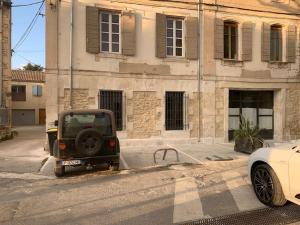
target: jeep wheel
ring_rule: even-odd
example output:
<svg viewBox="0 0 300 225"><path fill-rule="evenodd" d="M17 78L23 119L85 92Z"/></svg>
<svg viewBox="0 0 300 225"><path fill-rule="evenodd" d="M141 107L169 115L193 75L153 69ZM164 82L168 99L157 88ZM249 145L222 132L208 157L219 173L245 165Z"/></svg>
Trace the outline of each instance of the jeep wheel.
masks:
<svg viewBox="0 0 300 225"><path fill-rule="evenodd" d="M55 166L54 171L56 177L63 177L65 174L65 166L60 166L62 165L59 166Z"/></svg>
<svg viewBox="0 0 300 225"><path fill-rule="evenodd" d="M90 129L85 129L79 132L77 136L76 135L75 145L76 149L82 154L86 156L95 156L101 149L103 142L101 133L97 130L93 128L88 128Z"/></svg>

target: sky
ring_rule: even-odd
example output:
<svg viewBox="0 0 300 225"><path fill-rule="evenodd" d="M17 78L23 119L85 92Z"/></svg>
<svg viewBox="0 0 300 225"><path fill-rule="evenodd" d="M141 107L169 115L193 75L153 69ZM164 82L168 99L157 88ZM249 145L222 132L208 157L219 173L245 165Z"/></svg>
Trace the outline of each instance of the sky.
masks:
<svg viewBox="0 0 300 225"><path fill-rule="evenodd" d="M40 65L45 66L45 17L40 15L28 36L26 40L17 49L13 49L31 22L38 10L40 6L40 4L24 7L12 7L12 45L11 47L15 52L12 57L12 68L14 69L21 68L29 62ZM12 0L13 5L20 5L32 3L41 1L39 0ZM41 13L44 14L44 6Z"/></svg>

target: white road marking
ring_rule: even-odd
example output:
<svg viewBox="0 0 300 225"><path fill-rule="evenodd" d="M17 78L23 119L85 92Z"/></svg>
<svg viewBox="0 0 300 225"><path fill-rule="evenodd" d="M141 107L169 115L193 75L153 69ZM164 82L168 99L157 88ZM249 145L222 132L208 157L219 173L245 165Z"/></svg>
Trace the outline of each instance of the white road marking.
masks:
<svg viewBox="0 0 300 225"><path fill-rule="evenodd" d="M128 170L129 168L129 167L123 156L120 154L120 158L122 163L124 167L124 169Z"/></svg>
<svg viewBox="0 0 300 225"><path fill-rule="evenodd" d="M224 181L226 181L226 184L232 195L240 211L246 211L255 209L262 208L265 206L257 200L257 198L254 193L251 186L248 183L241 175L240 173L232 171L222 174L222 176Z"/></svg>
<svg viewBox="0 0 300 225"><path fill-rule="evenodd" d="M176 149L178 152L190 158L200 164L203 164L203 162L188 154L170 145L168 145L168 147Z"/></svg>
<svg viewBox="0 0 300 225"><path fill-rule="evenodd" d="M198 192L198 188L194 178L192 177L187 177L185 178L181 178L176 180L175 192L174 205L173 219L173 223L180 223L199 219L204 218L204 217L201 200L200 200Z"/></svg>
<svg viewBox="0 0 300 225"><path fill-rule="evenodd" d="M53 177L40 175L36 174L26 173L22 174L14 173L5 172L1 172L0 174L0 178L14 179L31 180L49 179L54 179Z"/></svg>

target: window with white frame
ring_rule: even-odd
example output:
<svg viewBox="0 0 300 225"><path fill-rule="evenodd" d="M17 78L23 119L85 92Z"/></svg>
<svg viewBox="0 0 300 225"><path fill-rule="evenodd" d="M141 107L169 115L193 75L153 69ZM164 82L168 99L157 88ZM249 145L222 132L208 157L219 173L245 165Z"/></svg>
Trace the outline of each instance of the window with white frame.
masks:
<svg viewBox="0 0 300 225"><path fill-rule="evenodd" d="M183 21L182 19L174 18L167 18L167 28L166 26L167 32L167 43L166 47L167 52L167 56L177 56L182 57L184 53L183 39Z"/></svg>
<svg viewBox="0 0 300 225"><path fill-rule="evenodd" d="M40 85L36 85L32 86L32 92L33 96L39 97L42 96L42 86Z"/></svg>
<svg viewBox="0 0 300 225"><path fill-rule="evenodd" d="M120 14L115 12L107 12L103 11L101 12L100 13L100 46L101 52L117 53L121 53L121 49L120 40L121 40L120 35L121 31L120 24Z"/></svg>

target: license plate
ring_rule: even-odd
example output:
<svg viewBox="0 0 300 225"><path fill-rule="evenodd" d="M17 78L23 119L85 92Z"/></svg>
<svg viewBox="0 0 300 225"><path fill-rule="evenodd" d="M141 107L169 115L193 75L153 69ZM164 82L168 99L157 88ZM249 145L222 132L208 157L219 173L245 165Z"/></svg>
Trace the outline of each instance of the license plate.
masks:
<svg viewBox="0 0 300 225"><path fill-rule="evenodd" d="M81 163L81 161L79 160L72 160L70 161L62 161L62 165L70 166L75 165L80 165Z"/></svg>

